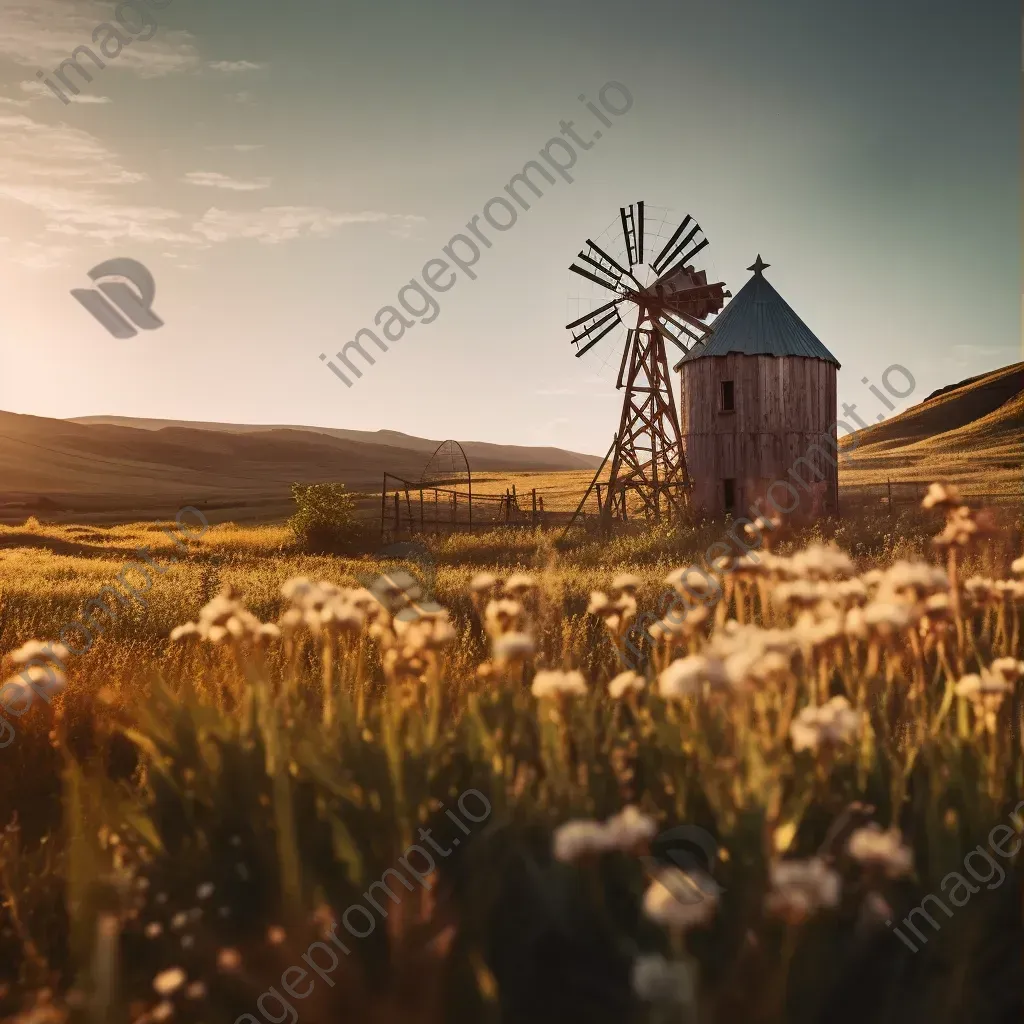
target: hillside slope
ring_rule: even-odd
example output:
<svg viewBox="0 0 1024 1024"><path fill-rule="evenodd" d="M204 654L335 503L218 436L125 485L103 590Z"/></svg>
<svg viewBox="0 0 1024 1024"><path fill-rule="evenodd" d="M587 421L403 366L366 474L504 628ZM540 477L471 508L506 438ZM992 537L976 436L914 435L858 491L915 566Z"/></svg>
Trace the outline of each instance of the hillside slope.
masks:
<svg viewBox="0 0 1024 1024"><path fill-rule="evenodd" d="M254 425L106 416L75 417L68 422L90 425L115 425L155 431L170 428L182 428L245 434L283 430L308 432L345 440L394 447L422 453L428 458L442 441L422 438L391 430L370 431L312 426L286 425ZM460 441L472 468L484 470L561 471L580 469L596 469L601 461L600 457L549 447L532 447L477 441Z"/></svg>
<svg viewBox="0 0 1024 1024"><path fill-rule="evenodd" d="M259 519L281 517L291 511L290 484L337 480L356 492L379 492L384 471L412 480L419 480L436 443L391 432L355 432L373 440L348 439L322 430L286 427L226 429L221 424L210 430L185 423L144 428L105 422L86 423L0 412L0 519L17 520L37 509L49 518L69 518L73 514L119 519L171 514L186 504L223 512L218 518ZM477 443L470 456L474 473L533 470L551 472L596 467L600 459L552 448L535 449Z"/></svg>
<svg viewBox="0 0 1024 1024"><path fill-rule="evenodd" d="M855 443L858 454L876 453L896 447L900 447L963 427L995 411L1024 390L1024 361L963 382L926 399L917 405L876 425L870 426L842 439L839 445L846 446Z"/></svg>
<svg viewBox="0 0 1024 1024"><path fill-rule="evenodd" d="M884 421L841 439L840 446L846 454L842 482L848 486L885 480L926 482L932 479L955 479L978 493L1021 492L1024 469L1024 361L975 377L933 394L918 405Z"/></svg>

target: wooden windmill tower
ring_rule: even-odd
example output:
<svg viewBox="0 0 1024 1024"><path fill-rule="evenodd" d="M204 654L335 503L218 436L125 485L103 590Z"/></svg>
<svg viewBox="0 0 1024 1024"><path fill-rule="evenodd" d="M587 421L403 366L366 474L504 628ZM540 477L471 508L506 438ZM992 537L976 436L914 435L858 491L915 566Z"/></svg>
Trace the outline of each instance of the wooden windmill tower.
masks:
<svg viewBox="0 0 1024 1024"><path fill-rule="evenodd" d="M709 244L699 225L688 215L663 244L656 232L646 231L643 201L620 210L624 251L614 258L590 239L569 270L605 290L594 309L567 325L579 358L608 336L622 351L616 387L625 391L619 426L609 453L612 463L602 514L605 523L638 511L650 521L676 517L685 507L691 487L668 368L666 341L687 353L711 333L707 319L720 311L729 293L722 282L708 284L706 272L695 268L692 261ZM603 463L580 505L580 510L603 469ZM645 244L656 254L647 262Z"/></svg>

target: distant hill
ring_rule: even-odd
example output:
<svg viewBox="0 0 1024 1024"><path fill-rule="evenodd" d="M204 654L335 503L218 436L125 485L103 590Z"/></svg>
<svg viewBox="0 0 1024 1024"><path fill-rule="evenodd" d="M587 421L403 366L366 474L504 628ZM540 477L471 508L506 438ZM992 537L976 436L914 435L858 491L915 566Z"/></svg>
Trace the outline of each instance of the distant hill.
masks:
<svg viewBox="0 0 1024 1024"><path fill-rule="evenodd" d="M843 484L871 483L882 480L927 482L932 479L956 479L981 493L997 493L1024 487L1024 361L940 389L912 408L841 439L840 446L849 455L844 464Z"/></svg>
<svg viewBox="0 0 1024 1024"><path fill-rule="evenodd" d="M314 426L280 425L253 425L105 416L72 417L68 422L90 425L114 425L156 431L168 428L182 428L245 434L272 431L303 431L344 440L386 446L424 453L428 458L443 441L422 438L391 430L368 431ZM562 471L577 469L596 469L601 461L601 457L577 453L552 447L534 447L459 440L472 467L483 470Z"/></svg>
<svg viewBox="0 0 1024 1024"><path fill-rule="evenodd" d="M278 518L291 511L290 484L332 480L344 482L353 492L379 492L384 471L418 481L438 442L390 431L371 432L309 427L210 424L108 417L61 420L0 412L0 520L19 520L35 510L49 519L78 517L132 519L160 516L188 504L225 512L217 518L257 519ZM514 471L553 472L597 468L601 458L557 449L470 442L464 445L474 474Z"/></svg>

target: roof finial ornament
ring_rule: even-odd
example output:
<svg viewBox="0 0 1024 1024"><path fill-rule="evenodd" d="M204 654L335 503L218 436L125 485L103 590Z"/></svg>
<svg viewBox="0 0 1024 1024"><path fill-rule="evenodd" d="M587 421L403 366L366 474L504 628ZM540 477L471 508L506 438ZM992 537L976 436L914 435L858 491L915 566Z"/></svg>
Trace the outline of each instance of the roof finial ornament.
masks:
<svg viewBox="0 0 1024 1024"><path fill-rule="evenodd" d="M770 264L765 263L762 259L759 253L754 264L747 268L748 270L753 272L759 276L763 276L763 270L770 266Z"/></svg>

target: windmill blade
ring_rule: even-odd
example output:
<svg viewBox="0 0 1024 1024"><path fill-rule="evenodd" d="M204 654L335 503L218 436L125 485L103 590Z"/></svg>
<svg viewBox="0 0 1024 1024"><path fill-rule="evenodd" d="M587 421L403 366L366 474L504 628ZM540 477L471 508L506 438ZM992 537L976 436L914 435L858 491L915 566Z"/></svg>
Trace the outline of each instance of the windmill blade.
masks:
<svg viewBox="0 0 1024 1024"><path fill-rule="evenodd" d="M657 272L661 272L661 266L667 262L668 255L676 244L680 236L690 225L695 223L690 215L686 215L685 219L676 229L657 257L651 262L650 266Z"/></svg>
<svg viewBox="0 0 1024 1024"><path fill-rule="evenodd" d="M616 298L581 317L566 326L566 329L572 330L587 321L610 309L624 300L620 298Z"/></svg>
<svg viewBox="0 0 1024 1024"><path fill-rule="evenodd" d="M679 334L689 338L692 344L702 343L712 332L709 326L696 319L685 314L678 314L674 315L666 311L661 311L656 320L663 334L685 352L690 350L680 337L667 329L670 324ZM675 317L681 317L683 322Z"/></svg>
<svg viewBox="0 0 1024 1024"><path fill-rule="evenodd" d="M632 206L620 208L620 214L629 265L631 270L635 265L643 263L644 219L644 202L640 201Z"/></svg>
<svg viewBox="0 0 1024 1024"><path fill-rule="evenodd" d="M578 258L589 266L579 266L575 263L568 268L573 272L590 280L612 291L616 291L622 276L628 272L592 241L588 237L587 242L588 248L578 254Z"/></svg>
<svg viewBox="0 0 1024 1024"><path fill-rule="evenodd" d="M588 342L575 353L578 358L600 341L607 334L623 323L617 305L613 303L614 308L600 316L601 310L596 311L587 318L583 319L591 321L573 334L572 342L578 345L584 341Z"/></svg>
<svg viewBox="0 0 1024 1024"><path fill-rule="evenodd" d="M689 247L701 232L699 225L688 214L651 265L660 276L670 264L683 265L690 261L695 254L708 244L708 240L703 238L676 263L677 257Z"/></svg>
<svg viewBox="0 0 1024 1024"><path fill-rule="evenodd" d="M704 248L709 244L709 240L705 237L700 240L691 248L674 262L666 273L666 275L671 275L682 269L686 269L694 257Z"/></svg>

